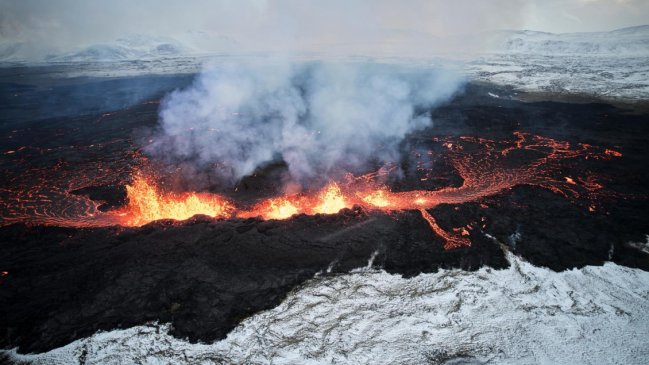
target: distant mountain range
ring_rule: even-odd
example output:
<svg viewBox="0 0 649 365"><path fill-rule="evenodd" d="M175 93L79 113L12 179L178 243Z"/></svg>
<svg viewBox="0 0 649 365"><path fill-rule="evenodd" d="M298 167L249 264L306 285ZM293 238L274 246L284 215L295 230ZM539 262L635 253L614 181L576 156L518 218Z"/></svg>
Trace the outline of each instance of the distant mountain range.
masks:
<svg viewBox="0 0 649 365"><path fill-rule="evenodd" d="M166 37L155 37L136 34L120 38L110 42L92 45L68 51L43 55L34 55L32 44L0 40L0 63L47 63L102 62L138 60L152 60L214 53L219 51L235 49L237 45L236 41L227 37L210 35L202 32L188 32L181 35L182 40ZM613 55L620 56L649 55L649 24L606 32L572 33L559 34L525 30L498 31L493 34L491 45L486 53L497 53L551 55ZM461 42L456 39L447 39L431 38L430 42Z"/></svg>
<svg viewBox="0 0 649 365"><path fill-rule="evenodd" d="M82 62L105 62L135 60L153 60L209 53L204 45L227 46L236 43L224 37L216 37L198 32L181 34L186 41L180 41L174 38L166 37L156 37L138 34L134 34L119 38L111 42L96 44L66 52L52 53L40 56L34 56L31 45L27 43L15 42L0 42L0 62L17 63L38 63L61 62L65 63Z"/></svg>
<svg viewBox="0 0 649 365"><path fill-rule="evenodd" d="M191 52L187 47L174 39L147 37L140 35L134 35L127 37L117 39L114 43L93 45L78 51L70 53L58 55L51 55L46 57L46 61L62 62L95 61L115 61L137 59L148 59L170 57L174 57Z"/></svg>
<svg viewBox="0 0 649 365"><path fill-rule="evenodd" d="M559 34L526 30L518 31L505 31L501 32L502 39L493 50L504 53L523 53L553 55L580 54L597 55L618 55L622 56L635 55L649 55L649 25L638 26L620 29L608 32L568 33Z"/></svg>

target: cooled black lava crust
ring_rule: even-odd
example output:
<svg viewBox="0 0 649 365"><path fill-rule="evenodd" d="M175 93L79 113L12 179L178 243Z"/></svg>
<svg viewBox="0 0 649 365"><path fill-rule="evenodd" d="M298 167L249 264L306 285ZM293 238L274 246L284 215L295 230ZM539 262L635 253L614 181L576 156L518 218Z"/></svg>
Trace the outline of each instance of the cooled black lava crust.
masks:
<svg viewBox="0 0 649 365"><path fill-rule="evenodd" d="M624 156L612 162L588 165L593 171L613 178L608 188L624 194L628 198L603 201L601 211L591 214L583 206L537 186L521 186L472 203L439 206L430 210L441 227L449 229L477 221L484 222L484 227L470 231L471 247L444 251L444 241L433 233L419 212L374 213L355 208L334 215L298 216L285 221L219 220L199 216L185 222L158 221L139 228L87 228L33 227L17 224L0 228L0 271L8 272L0 280L0 347L19 347L19 352L42 352L103 330L128 327L152 321L172 322L174 335L196 341L212 341L226 336L243 318L277 305L291 291L316 275L332 275L367 266L374 255L372 266L407 277L448 267L475 270L486 265L497 269L508 266L503 249L510 250L534 264L560 270L603 263L610 260L623 265L649 270L649 256L628 242L644 242L649 230L649 171L649 115L628 111L601 103L576 104L553 102L526 103L506 98L512 91L489 85L468 85L466 91L448 104L433 110L434 127L410 138L415 141L430 136L465 135L509 139L514 131L528 132L563 140L619 149ZM138 128L156 124L156 105L146 104L118 113L109 126L102 124L102 134L130 135ZM46 138L45 127L73 128L85 125L84 118L61 118L33 124L21 138ZM123 186L78 192L111 201L107 209L124 202ZM407 175L395 188L407 190L416 177ZM264 181L249 181L247 194L254 194L257 184L264 185ZM487 91L502 95L500 99L489 97ZM445 183L455 183L452 172Z"/></svg>

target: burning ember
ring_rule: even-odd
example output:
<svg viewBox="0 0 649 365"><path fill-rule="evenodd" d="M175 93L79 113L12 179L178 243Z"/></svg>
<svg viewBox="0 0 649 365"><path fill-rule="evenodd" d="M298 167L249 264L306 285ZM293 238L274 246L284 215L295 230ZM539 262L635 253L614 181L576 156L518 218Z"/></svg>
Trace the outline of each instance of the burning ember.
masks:
<svg viewBox="0 0 649 365"><path fill-rule="evenodd" d="M571 177L563 175L561 161L580 158L607 159L622 156L619 152L583 144L572 146L568 143L524 133L516 133L514 141L495 141L477 137L439 138L432 140L446 150L445 156L463 180L460 186L430 190L392 191L380 181L387 172L381 171L357 177L350 176L347 181L330 183L320 190L294 195L278 196L258 201L250 207L239 206L230 199L216 194L192 192L176 193L166 191L156 184L156 179L137 170L126 187L127 199L123 207L103 212L98 210L99 203L83 196L69 194L70 189L64 192L38 185L27 191L15 191L13 199L3 199L3 224L20 221L33 223L66 226L105 226L109 225L140 226L159 219L184 220L198 214L219 218L239 218L286 219L298 214L334 214L345 208L359 206L368 211L418 210L434 232L446 241L446 248L469 246L470 228L461 227L448 230L443 230L427 210L442 204L458 204L479 200L519 185L537 185L569 198L582 196L594 200L603 186L592 176ZM422 181L436 178L424 165L425 155L417 155L423 162L417 169L424 174ZM516 151L529 153L535 157L522 163L513 163ZM66 196L67 205L59 206L52 196ZM110 172L100 168L97 178L104 178ZM596 211L596 201L588 203L588 211ZM76 181L66 176L67 181ZM90 185L95 181L85 181ZM427 155L435 154L431 150Z"/></svg>

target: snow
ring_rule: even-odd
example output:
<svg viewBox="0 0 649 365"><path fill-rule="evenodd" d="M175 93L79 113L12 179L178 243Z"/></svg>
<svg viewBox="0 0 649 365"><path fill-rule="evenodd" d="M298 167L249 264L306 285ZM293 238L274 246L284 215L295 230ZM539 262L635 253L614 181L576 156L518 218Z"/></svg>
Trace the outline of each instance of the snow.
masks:
<svg viewBox="0 0 649 365"><path fill-rule="evenodd" d="M531 54L492 54L467 63L466 72L475 79L503 85L509 85L525 91L550 93L555 94L580 94L610 99L647 100L649 96L649 57L585 56L547 56Z"/></svg>
<svg viewBox="0 0 649 365"><path fill-rule="evenodd" d="M545 268L536 267L508 253L511 267L503 270L483 268L476 272L445 270L408 279L381 271L364 268L347 275L316 277L292 293L277 307L246 319L226 339L210 344L192 344L169 335L170 325L152 324L97 334L43 354L26 355L9 352L13 359L36 364L62 364L79 363L83 357L86 364L141 363L145 364L202 363L346 364L480 363L519 364L551 363L558 364L645 364L649 356L646 340L649 335L649 273L608 263L600 267L588 267L557 273Z"/></svg>
<svg viewBox="0 0 649 365"><path fill-rule="evenodd" d="M158 37L149 37L141 35L129 35L129 36L117 39L113 43L93 45L89 46L80 50L60 55L51 55L47 57L47 61L52 62L90 62L94 61L107 62L129 60L140 60L155 59L167 57L175 57L188 54L192 51L187 47L174 39Z"/></svg>
<svg viewBox="0 0 649 365"><path fill-rule="evenodd" d="M649 26L641 26L606 32L557 34L528 31L511 31L500 34L500 39L492 51L466 63L465 71L478 80L513 86L524 91L541 92L556 94L581 94L610 99L645 100L649 98Z"/></svg>
<svg viewBox="0 0 649 365"><path fill-rule="evenodd" d="M23 57L20 55L23 48L23 43L19 42L12 42L4 40L0 40L0 62L19 62L23 60Z"/></svg>
<svg viewBox="0 0 649 365"><path fill-rule="evenodd" d="M131 34L106 43L92 44L73 49L51 52L47 54L40 54L37 50L37 46L31 43L13 42L5 40L0 40L0 62L11 64L76 63L83 62L111 62L129 60L148 60L161 59L193 55L197 53L195 49L173 38L148 36L140 34Z"/></svg>
<svg viewBox="0 0 649 365"><path fill-rule="evenodd" d="M629 242L629 246L633 247L645 253L649 254L649 235L646 235L645 238L645 242Z"/></svg>
<svg viewBox="0 0 649 365"><path fill-rule="evenodd" d="M641 26L620 29L608 32L572 33L558 34L544 32L524 31L514 31L502 32L500 44L497 45L495 51L510 54L515 53L545 55L555 56L560 55L590 55L645 56L649 55L649 25Z"/></svg>

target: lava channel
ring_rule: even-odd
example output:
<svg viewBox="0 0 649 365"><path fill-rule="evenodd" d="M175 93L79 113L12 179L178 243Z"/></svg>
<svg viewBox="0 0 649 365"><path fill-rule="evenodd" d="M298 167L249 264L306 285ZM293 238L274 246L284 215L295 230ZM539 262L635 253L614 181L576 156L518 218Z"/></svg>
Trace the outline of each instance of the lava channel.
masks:
<svg viewBox="0 0 649 365"><path fill-rule="evenodd" d="M463 180L460 186L429 190L394 191L380 182L381 172L350 178L345 181L331 182L319 191L293 195L284 195L261 200L250 207L240 207L233 201L218 194L194 192L174 193L165 191L157 185L154 178L138 171L134 172L126 186L127 200L123 207L104 212L98 210L98 204L86 197L68 194L65 206L53 201L43 184L17 196L2 199L3 225L17 222L62 226L108 226L112 225L139 226L161 219L185 220L197 214L218 218L238 218L287 219L297 214L334 214L345 208L359 206L368 211L391 212L405 210L418 210L436 234L445 240L445 248L465 247L471 245L466 228L457 228L452 233L442 229L428 210L442 204L459 204L476 201L520 185L533 185L548 189L567 198L572 199L585 195L597 196L603 187L594 176L572 177L564 175L563 161L575 159L608 159L620 157L622 153L585 144L575 145L540 136L516 132L514 140L498 141L475 137L449 137L432 139L442 148L443 152ZM423 170L425 180L436 176L423 168L426 156L422 156L419 170ZM11 195L12 189L5 189L4 195ZM61 199L60 187L55 197ZM427 155L436 154L431 150Z"/></svg>

